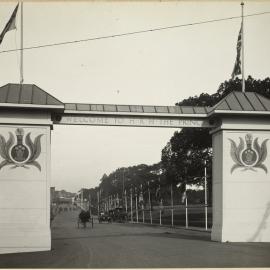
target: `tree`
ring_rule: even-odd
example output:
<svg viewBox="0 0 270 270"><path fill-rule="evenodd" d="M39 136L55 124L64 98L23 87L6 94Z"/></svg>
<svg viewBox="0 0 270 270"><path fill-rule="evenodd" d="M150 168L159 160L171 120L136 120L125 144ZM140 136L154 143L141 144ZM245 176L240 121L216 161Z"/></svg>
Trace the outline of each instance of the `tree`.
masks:
<svg viewBox="0 0 270 270"><path fill-rule="evenodd" d="M212 157L212 139L208 129L183 128L180 132L175 132L173 136L162 151L162 159L161 157L162 166L165 172L166 180L167 184L171 183L172 179L174 179L174 183L183 183L186 181L200 184L203 180L204 160L207 160L207 165L208 175L211 176L212 169L212 165L211 161ZM190 97L179 102L175 105L188 106L213 106L232 91L242 91L242 83L240 79L236 78L235 80L229 80L221 83L216 93L212 95L205 93L203 93L198 96ZM246 92L256 92L270 99L270 79L258 80L254 79L249 75L245 83ZM212 185L208 185L210 189Z"/></svg>
<svg viewBox="0 0 270 270"><path fill-rule="evenodd" d="M142 164L125 168L119 168L108 175L104 174L100 181L99 189L101 190L104 197L117 194L122 194L123 187L127 190L136 187L139 191L141 184L147 192L148 182L153 196L161 185L163 191L158 193L165 201L170 195L170 185L177 186L180 182L180 193L185 189L183 183L191 183L200 185L204 180L204 161L207 161L207 173L211 181L212 165L212 139L208 129L204 128L184 128L179 132L175 132L171 139L162 150L161 157L161 162L151 165ZM229 80L221 83L216 93L210 95L206 93L202 93L198 96L190 97L179 102L175 105L188 106L213 106L232 91L242 91L241 80L237 78L234 80ZM270 99L270 79L256 80L249 75L246 81L246 92L256 92ZM208 187L211 195L211 186L209 180Z"/></svg>

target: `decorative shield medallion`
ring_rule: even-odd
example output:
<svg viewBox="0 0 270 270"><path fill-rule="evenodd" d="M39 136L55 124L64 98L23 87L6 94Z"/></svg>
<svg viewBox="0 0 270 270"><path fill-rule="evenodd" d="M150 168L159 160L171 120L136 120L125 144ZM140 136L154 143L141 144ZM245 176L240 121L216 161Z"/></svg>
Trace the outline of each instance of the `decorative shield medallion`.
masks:
<svg viewBox="0 0 270 270"><path fill-rule="evenodd" d="M29 150L27 146L23 144L23 140L24 132L22 128L18 128L15 132L17 139L17 144L12 147L10 152L10 156L14 161L16 163L22 163L26 162L29 157Z"/></svg>
<svg viewBox="0 0 270 270"><path fill-rule="evenodd" d="M245 144L243 138L239 137L240 141L239 145L237 146L235 142L231 139L229 139L231 143L231 147L230 154L232 158L235 163L232 167L231 170L231 174L235 169L239 168L243 168L243 170L251 170L256 171L255 167L256 168L260 168L263 169L266 173L268 172L267 168L263 163L265 160L267 156L267 143L268 139L264 140L260 146L258 142L258 137L253 140L252 134L248 133L245 137Z"/></svg>
<svg viewBox="0 0 270 270"><path fill-rule="evenodd" d="M31 133L30 131L25 137L25 143L24 140L24 128L17 128L15 132L16 138L16 142L14 135L9 131L9 139L6 141L4 136L0 135L0 155L4 160L0 164L0 169L8 165L12 165L12 169L19 167L30 168L26 165L31 165L37 167L41 172L41 166L36 160L39 156L41 152L41 138L43 134L38 135L33 142L30 137Z"/></svg>

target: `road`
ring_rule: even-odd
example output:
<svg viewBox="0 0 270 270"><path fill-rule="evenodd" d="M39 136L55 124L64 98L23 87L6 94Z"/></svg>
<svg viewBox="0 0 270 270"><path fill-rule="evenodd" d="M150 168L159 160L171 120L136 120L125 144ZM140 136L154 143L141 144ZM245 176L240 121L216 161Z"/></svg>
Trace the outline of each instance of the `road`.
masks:
<svg viewBox="0 0 270 270"><path fill-rule="evenodd" d="M270 267L270 243L220 243L210 241L210 233L197 231L137 224L101 224L95 223L93 228L79 229L75 227L78 211L73 212L64 212L58 215L55 219L52 226L52 251L18 254L14 254L0 255L0 267L3 268L138 268L203 267Z"/></svg>

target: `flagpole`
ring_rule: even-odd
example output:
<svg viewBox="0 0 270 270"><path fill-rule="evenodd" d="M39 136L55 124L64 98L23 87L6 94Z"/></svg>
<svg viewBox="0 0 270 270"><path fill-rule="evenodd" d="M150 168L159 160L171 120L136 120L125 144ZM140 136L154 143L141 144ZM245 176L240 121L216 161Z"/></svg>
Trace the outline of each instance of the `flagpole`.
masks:
<svg viewBox="0 0 270 270"><path fill-rule="evenodd" d="M173 186L171 182L171 224L173 228L174 224L174 211L173 196Z"/></svg>
<svg viewBox="0 0 270 270"><path fill-rule="evenodd" d="M133 222L133 199L132 188L131 186L130 193L131 194L130 197L131 201L130 201L131 215L131 222Z"/></svg>
<svg viewBox="0 0 270 270"><path fill-rule="evenodd" d="M128 211L127 199L126 188L124 192L125 196L125 204L126 214Z"/></svg>
<svg viewBox="0 0 270 270"><path fill-rule="evenodd" d="M151 200L151 196L149 186L149 180L148 182L148 190L149 204L150 222L152 225L152 211Z"/></svg>
<svg viewBox="0 0 270 270"><path fill-rule="evenodd" d="M21 60L20 67L20 84L23 84L24 79L23 78L23 1L21 1L21 30L20 28L21 32L21 49L20 47L21 51L20 49L21 53L20 56Z"/></svg>
<svg viewBox="0 0 270 270"><path fill-rule="evenodd" d="M244 2L241 2L242 16L241 15L242 19L242 25L241 29L242 33L241 32L242 40L242 92L245 92L245 84L244 67Z"/></svg>
<svg viewBox="0 0 270 270"><path fill-rule="evenodd" d="M91 209L91 195L89 191L89 210L90 216L92 216Z"/></svg>
<svg viewBox="0 0 270 270"><path fill-rule="evenodd" d="M135 203L136 217L136 221L138 224L138 204L137 193L137 189L135 186Z"/></svg>
<svg viewBox="0 0 270 270"><path fill-rule="evenodd" d="M144 207L143 192L143 187L141 183L141 191L140 196L141 194L140 198L141 197L140 199L142 199L141 208L142 208L143 224L145 222Z"/></svg>

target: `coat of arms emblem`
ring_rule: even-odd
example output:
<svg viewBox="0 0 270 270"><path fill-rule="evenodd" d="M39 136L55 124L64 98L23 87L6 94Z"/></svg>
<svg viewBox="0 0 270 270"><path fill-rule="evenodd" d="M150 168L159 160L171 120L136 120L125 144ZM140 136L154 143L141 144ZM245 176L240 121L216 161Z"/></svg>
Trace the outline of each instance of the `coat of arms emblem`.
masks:
<svg viewBox="0 0 270 270"><path fill-rule="evenodd" d="M237 146L235 142L231 139L229 139L231 143L231 148L230 153L231 157L235 163L232 167L231 170L231 174L235 169L239 168L243 168L243 170L251 170L256 171L255 167L256 168L260 168L266 172L267 173L268 172L267 168L263 163L265 160L267 156L267 147L266 142L267 144L268 139L264 140L260 146L258 142L258 137L253 140L252 134L246 134L245 139L246 145L245 147L244 139L240 137L239 136L240 142L238 146Z"/></svg>
<svg viewBox="0 0 270 270"><path fill-rule="evenodd" d="M7 141L4 136L0 135L0 155L4 160L0 164L0 170L5 166L9 165L13 166L11 168L13 169L18 167L29 168L27 165L31 165L37 167L41 172L41 166L36 160L39 156L41 152L41 138L43 134L38 135L34 140L34 143L30 138L31 132L27 133L25 137L25 141L23 140L24 136L24 128L17 128L15 132L16 137L18 141L15 141L15 136L9 131L9 137Z"/></svg>

